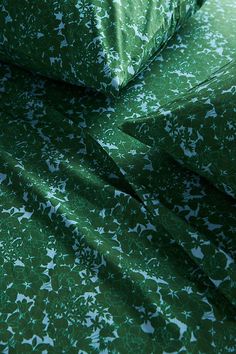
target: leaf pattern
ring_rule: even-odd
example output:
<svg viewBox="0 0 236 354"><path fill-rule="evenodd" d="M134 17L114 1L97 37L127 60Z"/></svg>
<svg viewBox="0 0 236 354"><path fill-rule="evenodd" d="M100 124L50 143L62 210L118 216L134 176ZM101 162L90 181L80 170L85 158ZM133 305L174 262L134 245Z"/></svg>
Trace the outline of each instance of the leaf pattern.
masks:
<svg viewBox="0 0 236 354"><path fill-rule="evenodd" d="M146 64L156 51L161 50L180 25L198 10L204 1L200 0L175 0L171 1L159 0L137 0L133 1L129 0L75 0L57 1L39 0L35 1L23 0L16 2L12 0L2 0L0 4L0 59L11 63L20 65L26 68L55 79L64 80L73 84L91 87L104 93L116 95Z"/></svg>
<svg viewBox="0 0 236 354"><path fill-rule="evenodd" d="M123 132L120 128L129 121L142 122L144 116L160 116L160 110L178 99L198 96L200 106L213 87L211 100L222 93L218 82L227 78L225 86L230 85L235 54L235 28L236 5L230 0L208 0L203 7L171 40L163 51L115 98L93 92L88 89L46 79L12 65L0 63L0 287L0 351L4 353L133 353L234 353L236 349L235 275L236 239L236 199L225 189L223 184L233 188L235 180L219 173L220 179L213 179L202 170L202 160L190 165L188 156L179 148L169 152L174 143L152 148ZM235 93L228 93L218 107L233 108ZM234 167L233 140L224 147L230 151L232 164L222 161L230 169ZM211 114L201 131L211 130L213 119L219 119ZM217 133L221 138L229 134L218 129ZM205 80L206 93L198 89ZM220 123L231 131L224 118ZM205 141L203 148L212 143L212 139Z"/></svg>

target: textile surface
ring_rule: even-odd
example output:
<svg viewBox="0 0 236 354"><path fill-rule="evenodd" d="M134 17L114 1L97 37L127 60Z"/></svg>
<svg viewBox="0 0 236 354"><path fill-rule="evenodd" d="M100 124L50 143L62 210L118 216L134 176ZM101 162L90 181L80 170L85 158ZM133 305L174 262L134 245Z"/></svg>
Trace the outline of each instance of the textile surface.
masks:
<svg viewBox="0 0 236 354"><path fill-rule="evenodd" d="M168 150L158 146L150 147L122 131L121 126L150 115L160 117L163 108L186 95L195 95L195 89L220 69L227 75L227 68L235 57L236 4L230 0L208 0L202 8L172 39L167 46L140 75L123 90L118 98L106 97L90 90L46 79L12 65L0 65L0 334L0 348L3 353L134 353L232 353L236 351L235 268L236 244L236 205L234 197L207 175L203 174L201 168L180 161L180 151L176 148L176 155ZM229 119L228 131L235 128L233 121ZM229 136L221 131L219 136Z"/></svg>
<svg viewBox="0 0 236 354"><path fill-rule="evenodd" d="M194 14L205 0L176 0L172 1L160 0L113 0L69 0L65 1L43 0L32 1L26 0L17 1L11 0L2 0L0 4L0 59L12 62L31 70L35 70L46 76L67 81L74 84L88 86L107 93L116 93L124 86L140 71L147 61L157 50L161 50L176 29L184 23L187 18Z"/></svg>

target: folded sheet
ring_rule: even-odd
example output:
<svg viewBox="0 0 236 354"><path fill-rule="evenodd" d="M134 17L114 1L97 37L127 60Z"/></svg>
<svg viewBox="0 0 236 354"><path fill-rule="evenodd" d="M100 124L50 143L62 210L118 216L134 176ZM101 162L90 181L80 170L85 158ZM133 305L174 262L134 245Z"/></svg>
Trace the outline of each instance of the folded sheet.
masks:
<svg viewBox="0 0 236 354"><path fill-rule="evenodd" d="M116 93L123 87L139 72L154 53L162 48L180 25L184 23L186 19L197 11L204 1L200 0L177 0L173 1L155 0L148 1L144 0L120 0L116 1L84 0L55 1L41 0L34 1L24 0L17 1L11 0L5 0L0 2L0 59L9 61L52 78L63 80L78 85L88 86L107 93Z"/></svg>
<svg viewBox="0 0 236 354"><path fill-rule="evenodd" d="M30 73L13 65L0 64L0 321L0 352L39 353L134 353L232 353L236 351L236 337L233 270L236 257L236 200L214 186L213 182L178 161L162 149L153 149L125 133L119 128L125 121L149 115L186 93L232 59L235 52L236 4L230 0L210 0L178 33L146 69L127 86L116 99L92 92L84 88L57 82Z"/></svg>
<svg viewBox="0 0 236 354"><path fill-rule="evenodd" d="M205 81L192 89L189 93L169 104L160 108L157 113L145 118L134 119L129 122L127 121L122 127L124 131L143 142L151 146L160 148L165 151L182 164L184 164L195 172L205 177L223 191L236 198L236 61L234 60L223 67Z"/></svg>

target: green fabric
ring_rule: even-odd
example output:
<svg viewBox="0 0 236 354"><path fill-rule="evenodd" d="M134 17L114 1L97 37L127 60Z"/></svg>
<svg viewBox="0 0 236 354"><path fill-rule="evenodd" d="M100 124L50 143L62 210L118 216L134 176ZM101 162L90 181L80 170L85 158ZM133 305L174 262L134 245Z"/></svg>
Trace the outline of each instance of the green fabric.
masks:
<svg viewBox="0 0 236 354"><path fill-rule="evenodd" d="M230 0L209 0L203 7L173 38L162 52L116 99L70 85L51 81L10 65L0 64L0 285L0 351L7 353L134 353L232 353L236 351L236 317L234 289L236 246L236 204L234 198L213 185L211 180L178 161L163 149L151 148L121 131L120 126L130 119L137 120L149 115L188 92L230 61L235 56L236 4ZM202 253L201 257L195 257L200 248ZM219 283L213 280L221 280L224 275L225 282Z"/></svg>
<svg viewBox="0 0 236 354"><path fill-rule="evenodd" d="M236 196L236 77L236 61L234 60L215 73L216 74L193 89L181 98L159 109L159 111L151 117L126 122L122 127L124 131L148 145L164 150L174 158L195 172L207 178L220 189L235 198Z"/></svg>
<svg viewBox="0 0 236 354"><path fill-rule="evenodd" d="M123 130L132 136L151 146L158 151L162 150L183 166L205 177L223 191L235 198L236 194L236 162L235 158L236 144L236 62L233 61L218 71L215 75L191 90L188 94L166 106L160 108L158 113L153 116L127 122L122 126ZM181 223L178 232L170 225L166 226L175 239L204 271L219 290L223 292L226 298L236 307L236 266L233 259L228 253L227 246L224 251L221 247L217 248L212 244L208 238L195 230L182 230ZM205 220L209 230L215 230L223 226L222 224L214 224L206 215ZM164 208L162 212L164 216L168 215L174 221L176 217ZM187 221L195 215L190 214L186 217ZM199 211L195 211L197 217Z"/></svg>
<svg viewBox="0 0 236 354"><path fill-rule="evenodd" d="M19 1L9 0L2 0L0 4L0 59L14 63L52 78L63 80L79 85L88 86L107 93L117 93L123 87L140 71L147 61L156 51L161 49L179 26L201 6L204 0L176 0L172 1L158 0L147 1L143 0L104 0L77 0L57 1L39 0L35 1L23 0Z"/></svg>

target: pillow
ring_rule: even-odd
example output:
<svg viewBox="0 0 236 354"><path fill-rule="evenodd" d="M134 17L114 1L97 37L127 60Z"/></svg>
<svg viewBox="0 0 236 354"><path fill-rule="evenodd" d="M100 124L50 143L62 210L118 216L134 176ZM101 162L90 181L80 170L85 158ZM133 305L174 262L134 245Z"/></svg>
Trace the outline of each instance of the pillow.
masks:
<svg viewBox="0 0 236 354"><path fill-rule="evenodd" d="M141 118L134 121L128 121L121 127L125 132L129 134L150 146L155 146L164 150L187 167L197 173L205 177L220 189L232 197L236 197L236 74L236 59L223 67L207 80L191 90L186 95L164 107L151 117Z"/></svg>
<svg viewBox="0 0 236 354"><path fill-rule="evenodd" d="M103 92L115 94L131 80L143 67L146 62L156 51L161 49L179 25L197 10L205 0L85 0L1 0L0 5L0 60L11 62L52 78L62 80L79 85L88 86Z"/></svg>

